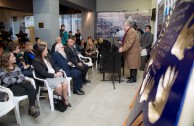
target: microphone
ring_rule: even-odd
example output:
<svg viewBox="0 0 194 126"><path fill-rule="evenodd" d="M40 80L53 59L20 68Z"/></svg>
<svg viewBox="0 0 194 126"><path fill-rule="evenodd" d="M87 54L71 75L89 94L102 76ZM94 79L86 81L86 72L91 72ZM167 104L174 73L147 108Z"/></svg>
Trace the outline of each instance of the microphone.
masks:
<svg viewBox="0 0 194 126"><path fill-rule="evenodd" d="M116 32L121 31L118 29L116 29Z"/></svg>
<svg viewBox="0 0 194 126"><path fill-rule="evenodd" d="M117 30L110 31L110 33L116 33L120 30L119 29L115 29Z"/></svg>

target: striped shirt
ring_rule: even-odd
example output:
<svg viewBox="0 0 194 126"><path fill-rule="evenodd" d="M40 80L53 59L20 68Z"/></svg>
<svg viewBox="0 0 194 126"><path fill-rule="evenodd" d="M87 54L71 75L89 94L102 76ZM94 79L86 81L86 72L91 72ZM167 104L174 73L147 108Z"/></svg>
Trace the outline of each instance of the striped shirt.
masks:
<svg viewBox="0 0 194 126"><path fill-rule="evenodd" d="M22 83L25 79L24 75L22 73L20 68L19 67L15 67L12 71L9 72L1 68L0 72L1 70L0 75L1 83L3 83L5 87L9 87L14 85Z"/></svg>

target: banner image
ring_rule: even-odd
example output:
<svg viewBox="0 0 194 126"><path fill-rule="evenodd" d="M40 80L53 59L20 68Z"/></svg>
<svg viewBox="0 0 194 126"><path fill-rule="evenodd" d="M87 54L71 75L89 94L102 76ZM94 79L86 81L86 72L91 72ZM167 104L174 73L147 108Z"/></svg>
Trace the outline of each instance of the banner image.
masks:
<svg viewBox="0 0 194 126"><path fill-rule="evenodd" d="M180 0L176 2L176 3L172 13L168 15L165 21L161 32L157 41L152 50L150 60L148 61L148 65L144 72L143 81L137 96L133 107L130 112L129 116L125 122L123 126L178 126L179 124L180 116L183 111L183 106L186 101L192 101L193 97L186 95L188 90L188 85L193 83L190 77L193 71L194 57L194 0ZM187 113L187 116L192 117L194 112L192 111L189 113ZM194 121L192 120L184 120L187 121Z"/></svg>

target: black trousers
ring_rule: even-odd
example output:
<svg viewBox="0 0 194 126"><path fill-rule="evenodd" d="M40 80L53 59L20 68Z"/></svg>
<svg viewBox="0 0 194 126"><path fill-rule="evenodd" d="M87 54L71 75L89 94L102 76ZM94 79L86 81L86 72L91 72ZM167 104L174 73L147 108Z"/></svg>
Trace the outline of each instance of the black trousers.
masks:
<svg viewBox="0 0 194 126"><path fill-rule="evenodd" d="M82 72L82 80L85 81L86 79L86 75L88 71L89 68L88 65L84 64L82 64L82 66L75 65L77 66L74 67Z"/></svg>
<svg viewBox="0 0 194 126"><path fill-rule="evenodd" d="M82 72L79 70L75 68L71 68L70 73L70 75L66 75L73 78L73 86L74 90L73 88L74 91L81 89L83 85L82 78Z"/></svg>
<svg viewBox="0 0 194 126"><path fill-rule="evenodd" d="M36 95L36 91L31 83L30 82L28 83L24 83L10 87L10 89L13 93L14 96L19 96L28 95L29 103L30 106L35 106Z"/></svg>
<svg viewBox="0 0 194 126"><path fill-rule="evenodd" d="M131 77L135 79L136 79L137 75L137 69L130 69L130 77Z"/></svg>
<svg viewBox="0 0 194 126"><path fill-rule="evenodd" d="M140 70L144 70L148 59L148 56L141 56L141 65Z"/></svg>

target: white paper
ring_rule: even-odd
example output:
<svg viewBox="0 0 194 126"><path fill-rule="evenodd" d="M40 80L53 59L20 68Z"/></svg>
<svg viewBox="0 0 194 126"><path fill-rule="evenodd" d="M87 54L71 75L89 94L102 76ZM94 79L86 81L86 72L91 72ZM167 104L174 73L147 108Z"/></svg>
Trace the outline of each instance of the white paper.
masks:
<svg viewBox="0 0 194 126"><path fill-rule="evenodd" d="M147 56L147 50L146 49L142 49L141 52L141 56Z"/></svg>

